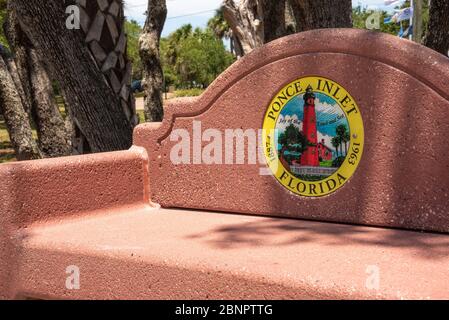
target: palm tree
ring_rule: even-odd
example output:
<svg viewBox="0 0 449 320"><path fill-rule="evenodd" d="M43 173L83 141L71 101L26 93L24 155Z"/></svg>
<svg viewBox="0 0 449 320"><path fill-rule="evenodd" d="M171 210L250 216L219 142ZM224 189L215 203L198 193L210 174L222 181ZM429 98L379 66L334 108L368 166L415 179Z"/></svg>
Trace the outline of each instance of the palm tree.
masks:
<svg viewBox="0 0 449 320"><path fill-rule="evenodd" d="M189 37L193 33L193 29L191 24L186 24L179 28L168 36L166 43L165 58L168 64L175 66L178 56L179 45L180 41Z"/></svg>
<svg viewBox="0 0 449 320"><path fill-rule="evenodd" d="M346 156L348 153L348 144L350 141L350 136L349 132L346 132L344 136L344 140L345 148Z"/></svg>
<svg viewBox="0 0 449 320"><path fill-rule="evenodd" d="M231 38L232 34L230 27L224 18L223 11L222 7L221 9L216 10L215 16L211 18L208 22L208 28L212 30L215 36L219 39L227 39Z"/></svg>
<svg viewBox="0 0 449 320"><path fill-rule="evenodd" d="M347 142L349 141L349 137L348 130L346 126L347 125L338 125L336 129L336 133L339 138L340 143L340 147L341 155L343 155L343 149L342 151L343 144L344 142L346 152L347 154Z"/></svg>
<svg viewBox="0 0 449 320"><path fill-rule="evenodd" d="M221 8L217 10L215 16L208 21L208 28L211 29L214 34L217 38L221 40L225 39L230 41L230 50L232 54L237 57L244 55L243 50L238 38L234 35L233 31L224 16L223 6Z"/></svg>
<svg viewBox="0 0 449 320"><path fill-rule="evenodd" d="M107 79L114 92L120 97L121 101L129 120L135 125L139 122L136 116L135 103L130 88L132 72L132 65L127 56L127 37L125 29L124 5L122 0L111 0L106 7L104 1L88 1L88 6L85 1L78 1L81 12L81 26L84 32L86 44L88 43L91 52L96 61L99 68ZM83 20L83 13L90 18ZM103 16L104 18L98 18Z"/></svg>
<svg viewBox="0 0 449 320"><path fill-rule="evenodd" d="M81 28L87 44L91 53L95 60L98 67L102 72L108 83L120 100L124 111L132 126L138 125L139 120L136 113L134 97L130 88L132 73L132 65L127 56L127 37L125 29L124 4L122 0L111 0L106 6L104 1L77 1L81 15ZM80 130L75 126L75 130L79 140L86 142ZM83 143L77 147L82 154L88 146Z"/></svg>
<svg viewBox="0 0 449 320"><path fill-rule="evenodd" d="M338 159L339 155L338 149L341 143L340 137L338 136L336 136L332 138L331 143L335 149L336 151L337 157Z"/></svg>

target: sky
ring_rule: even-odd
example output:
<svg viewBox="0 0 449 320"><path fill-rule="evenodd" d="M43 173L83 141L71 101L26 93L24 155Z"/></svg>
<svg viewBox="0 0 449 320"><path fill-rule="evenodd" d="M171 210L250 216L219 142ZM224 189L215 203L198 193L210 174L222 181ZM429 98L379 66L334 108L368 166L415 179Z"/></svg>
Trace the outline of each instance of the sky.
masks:
<svg viewBox="0 0 449 320"><path fill-rule="evenodd" d="M348 123L343 111L330 96L320 93L315 93L316 97L315 103L317 116L317 128L319 141L324 139L325 143L330 149L334 149L331 142L332 138L336 135L336 127L341 124L345 125L349 128ZM282 110L276 126L280 133L284 132L288 125L292 124L300 130L302 130L303 109L304 107L303 95L299 95L289 101Z"/></svg>
<svg viewBox="0 0 449 320"><path fill-rule="evenodd" d="M207 21L213 16L216 9L220 7L222 0L167 0L168 14L167 20L163 32L163 36L166 36L183 25L190 23L194 27L204 27L207 25ZM145 18L144 13L145 13L148 1L146 0L125 0L125 13L129 19L133 19L143 25ZM384 0L352 0L355 6L360 3L364 6L368 6L370 8L391 9L395 6L384 7Z"/></svg>
<svg viewBox="0 0 449 320"><path fill-rule="evenodd" d="M166 36L183 25L190 23L194 27L205 27L209 19L214 16L215 10L219 8L222 0L167 0L168 14L166 23L163 32L163 36ZM145 20L144 12L146 11L148 0L125 0L125 13L130 19L134 19L141 24L143 24Z"/></svg>

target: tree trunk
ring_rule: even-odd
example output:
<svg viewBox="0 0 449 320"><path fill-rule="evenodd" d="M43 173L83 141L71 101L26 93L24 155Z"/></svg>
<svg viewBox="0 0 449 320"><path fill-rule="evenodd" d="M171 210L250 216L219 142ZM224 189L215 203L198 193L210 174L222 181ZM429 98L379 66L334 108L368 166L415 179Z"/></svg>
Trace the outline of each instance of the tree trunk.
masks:
<svg viewBox="0 0 449 320"><path fill-rule="evenodd" d="M298 32L324 28L352 28L352 0L289 0L293 10L296 19Z"/></svg>
<svg viewBox="0 0 449 320"><path fill-rule="evenodd" d="M15 81L24 106L31 116L36 126L38 137L39 147L44 157L54 157L70 155L72 152L69 133L66 130L64 122L54 98L54 94L51 82L42 61L38 57L31 43L20 27L14 10L9 10L8 15L8 21L5 28L8 40L12 49L13 49L17 70L10 73L13 75L18 75L19 80Z"/></svg>
<svg viewBox="0 0 449 320"><path fill-rule="evenodd" d="M140 122L136 113L135 102L133 94L131 90L132 70L132 63L128 60L127 53L127 37L125 29L125 20L122 0L76 0L81 13L81 27L88 47L99 68L104 75L115 94L119 97L124 112L133 127Z"/></svg>
<svg viewBox="0 0 449 320"><path fill-rule="evenodd" d="M430 0L430 9L429 16L430 14L428 29L426 36L424 40L424 45L441 53L446 56L448 56L449 46L449 1L445 0Z"/></svg>
<svg viewBox="0 0 449 320"><path fill-rule="evenodd" d="M235 0L223 0L223 13L234 34L241 44L245 54L266 43L289 34L313 29L324 28L352 27L352 4L351 0L282 0L275 1L269 0L241 0L237 5Z"/></svg>
<svg viewBox="0 0 449 320"><path fill-rule="evenodd" d="M45 157L54 157L67 156L72 154L71 137L65 126L65 123L55 99L52 84L44 67L42 61L38 58L34 49L29 51L29 59L30 67L29 71L32 95L32 116L37 129L39 146L41 151Z"/></svg>
<svg viewBox="0 0 449 320"><path fill-rule="evenodd" d="M139 123L139 119L136 113L135 100L132 92L130 88L132 73L132 66L126 55L127 39L125 31L123 7L123 1L119 0L103 1L92 1L80 0L75 2L70 0L70 4L76 4L80 11L80 19L83 36L94 59L95 59L97 67L101 70L106 80L114 92L119 98L124 112L133 127ZM74 152L78 154L89 153L91 149L87 140L78 125L75 118L71 117L73 123L68 127L72 128L72 143L74 147Z"/></svg>
<svg viewBox="0 0 449 320"><path fill-rule="evenodd" d="M11 1L8 1L7 8L7 14L3 28L4 30L5 36L13 53L13 59L8 59L10 64L10 71L19 93L24 107L27 113L31 115L31 99L32 101L29 82L27 62L27 49L24 44L25 40L21 37L26 37L20 28L15 12L11 7ZM29 40L26 38L27 44L29 44Z"/></svg>
<svg viewBox="0 0 449 320"><path fill-rule="evenodd" d="M236 57L239 58L244 56L244 53L243 48L238 38L232 33L230 40L231 41L232 47L231 52L233 52Z"/></svg>
<svg viewBox="0 0 449 320"><path fill-rule="evenodd" d="M5 58L4 56L4 61L7 65L8 69L13 80L19 95L21 98L24 109L29 115L31 111L31 101L27 98L19 73L18 68L15 61L12 57L10 58Z"/></svg>
<svg viewBox="0 0 449 320"><path fill-rule="evenodd" d="M234 37L236 38L241 47L244 54L247 54L256 48L262 46L265 42L263 19L264 18L262 4L260 0L241 0L238 5L232 0L224 0L222 6L225 19L228 23L233 32Z"/></svg>
<svg viewBox="0 0 449 320"><path fill-rule="evenodd" d="M414 13L413 14L413 41L420 43L422 42L422 38L423 34L422 30L423 26L423 0L412 0L413 2Z"/></svg>
<svg viewBox="0 0 449 320"><path fill-rule="evenodd" d="M160 53L159 49L161 33L167 16L166 0L149 0L148 5L146 22L141 36L139 40L139 45L140 55L143 66L143 71L145 96L145 119L149 122L160 122L163 118L163 102L162 98L163 90L163 72L160 60Z"/></svg>
<svg viewBox="0 0 449 320"><path fill-rule="evenodd" d="M12 145L15 151L16 157L19 160L28 160L42 158L37 145L33 137L28 115L25 111L20 97L3 57L0 57L0 104Z"/></svg>
<svg viewBox="0 0 449 320"><path fill-rule="evenodd" d="M286 22L286 0L279 0L275 1L269 0L262 0L261 2L263 13L264 42L267 43L287 35Z"/></svg>
<svg viewBox="0 0 449 320"><path fill-rule="evenodd" d="M66 4L59 0L15 0L11 3L23 25L23 29L33 44L40 58L48 62L49 70L53 79L57 80L60 85L72 116L89 143L89 145L93 152L120 150L129 148L132 143L132 125L123 108L120 100L98 67L85 43L82 33L76 30L69 30L66 26ZM117 55L109 55L101 69L105 72L110 71L119 63ZM111 21L109 13L99 13L99 20ZM98 23L91 35L94 39L98 39ZM117 51L121 52L123 40L117 42ZM80 23L85 27L87 19L82 14ZM111 12L111 7L107 5L103 12ZM97 2L105 5L105 0ZM80 0L80 4L87 2ZM94 3L92 0L86 3Z"/></svg>
<svg viewBox="0 0 449 320"><path fill-rule="evenodd" d="M285 3L286 6L285 11L285 23L286 33L289 34L293 34L298 32L296 19L295 16L291 2L293 2L290 0L286 0Z"/></svg>

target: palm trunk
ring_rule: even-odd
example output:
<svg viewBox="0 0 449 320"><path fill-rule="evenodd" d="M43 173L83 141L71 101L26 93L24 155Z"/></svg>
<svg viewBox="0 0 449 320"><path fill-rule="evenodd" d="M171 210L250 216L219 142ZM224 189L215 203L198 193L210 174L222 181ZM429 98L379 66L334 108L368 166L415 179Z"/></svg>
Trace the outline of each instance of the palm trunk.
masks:
<svg viewBox="0 0 449 320"><path fill-rule="evenodd" d="M143 66L143 72L145 96L145 119L149 122L160 122L163 118L163 101L162 97L163 91L163 72L160 60L160 54L159 49L161 33L166 19L167 9L165 0L148 0L147 18L139 41L140 55Z"/></svg>
<svg viewBox="0 0 449 320"><path fill-rule="evenodd" d="M98 66L115 94L120 100L123 111L133 127L138 124L139 120L136 114L135 103L134 97L131 90L132 70L132 64L127 55L127 37L125 27L125 21L123 4L123 0L78 0L77 3L81 13L81 27L88 47Z"/></svg>
<svg viewBox="0 0 449 320"><path fill-rule="evenodd" d="M121 106L132 127L136 126L140 122L136 113L135 100L130 88L132 73L132 64L128 60L126 52L127 43L127 39L125 31L123 7L123 1L119 0L113 0L108 3L104 1L91 1L81 0L76 2L80 10L81 17L80 21L83 35L90 51L98 67L102 72L106 80L120 100ZM92 151L88 141L82 131L74 116L71 116L72 121L71 128L73 128L72 135L72 141L74 148L74 152L78 154L89 153ZM71 4L76 4L71 0Z"/></svg>
<svg viewBox="0 0 449 320"><path fill-rule="evenodd" d="M129 148L132 143L132 122L129 115L123 107L121 96L128 97L127 86L121 83L128 83L126 75L121 79L117 76L116 67L126 65L130 68L122 56L126 46L126 38L124 33L115 33L110 42L115 47L114 52L106 56L102 66L98 65L86 43L92 48L101 40L102 30L109 28L115 30L112 22L116 13L114 9L119 2L113 0L110 6L107 1L78 1L81 7L102 4L100 10L89 31L86 39L79 30L68 30L65 23L67 17L65 13L67 2L56 0L13 0L12 5L17 12L25 32L37 51L39 58L44 59L48 64L51 77L57 81L60 85L72 116L81 131L89 143L90 148L94 152L121 150ZM85 28L89 26L90 21L82 10L81 25ZM110 84L103 74L108 74L114 83ZM106 20L108 27L102 28ZM120 97L116 94L120 86Z"/></svg>

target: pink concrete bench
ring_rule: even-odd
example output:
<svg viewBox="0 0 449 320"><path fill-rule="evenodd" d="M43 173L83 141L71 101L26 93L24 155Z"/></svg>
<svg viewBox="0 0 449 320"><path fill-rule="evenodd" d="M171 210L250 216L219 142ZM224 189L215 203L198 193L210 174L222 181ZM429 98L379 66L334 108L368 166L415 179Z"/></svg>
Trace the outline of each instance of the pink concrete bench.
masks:
<svg viewBox="0 0 449 320"><path fill-rule="evenodd" d="M0 165L0 298L139 299L366 299L377 298L406 299L449 298L449 196L449 151L444 142L449 131L449 60L421 46L386 35L354 30L327 30L304 33L278 40L256 51L234 64L199 98L175 101L167 107L164 123L140 125L135 132L134 147L129 151ZM325 153L335 161L342 150L333 150L321 129L345 118L323 118L322 111L332 103L316 88L314 97L304 95L301 132L310 141L319 133L324 140L306 144L300 155L280 147L275 153L286 172L267 176L272 162L227 164L195 162L195 148L205 149L211 139L193 141L189 147L192 162L173 163L173 151L183 133L195 137L194 127L200 122L202 131L217 134L228 129L262 129L280 92L293 92L295 80L314 76L330 79L353 99L358 109L345 108L350 133L348 150L358 151L356 164L347 153L343 164L324 159ZM305 171L320 175L332 171L345 177L338 187L320 191L320 181L300 173ZM79 269L79 288L66 287L70 265ZM313 122L305 114L315 107L317 118ZM356 110L361 116L363 126L351 118ZM322 177L323 189L333 176ZM316 152L320 152L319 165L314 164Z"/></svg>

